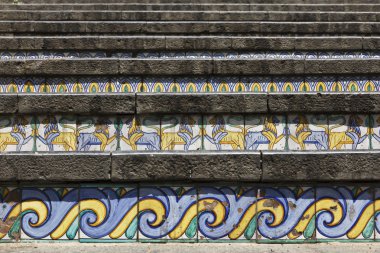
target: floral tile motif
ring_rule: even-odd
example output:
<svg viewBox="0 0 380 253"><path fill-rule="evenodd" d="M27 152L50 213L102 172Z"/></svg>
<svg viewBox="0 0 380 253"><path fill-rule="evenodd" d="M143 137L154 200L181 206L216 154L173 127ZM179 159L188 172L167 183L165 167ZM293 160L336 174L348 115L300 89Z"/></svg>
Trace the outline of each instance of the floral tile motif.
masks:
<svg viewBox="0 0 380 253"><path fill-rule="evenodd" d="M339 87L342 91L353 92L361 92L359 91L367 92L371 92L375 91L375 85L368 78L364 77L356 77L349 76L345 77L338 77L338 83L337 83Z"/></svg>
<svg viewBox="0 0 380 253"><path fill-rule="evenodd" d="M323 92L338 91L342 91L338 88L340 87L337 85L337 80L335 76L306 76L304 81L302 90L310 91L315 92Z"/></svg>
<svg viewBox="0 0 380 253"><path fill-rule="evenodd" d="M369 136L371 132L371 128L369 126L369 119L368 115L360 115L357 114L353 115L333 115L329 116L329 144L330 150L347 150L366 149L370 149L370 140Z"/></svg>
<svg viewBox="0 0 380 253"><path fill-rule="evenodd" d="M245 84L247 93L248 92L267 92L269 84L271 83L272 79L271 77L265 77L256 76L252 77L246 77L242 78L241 82Z"/></svg>
<svg viewBox="0 0 380 253"><path fill-rule="evenodd" d="M208 81L206 78L200 77L192 78L194 77L182 77L184 78L180 78L176 79L176 83L178 83L182 92L192 93L197 92L213 92L214 90L212 86Z"/></svg>
<svg viewBox="0 0 380 253"><path fill-rule="evenodd" d="M118 144L118 139L120 131L119 122L117 117L85 117L83 116L78 118L77 123L77 131L78 135L77 140L77 151L116 151Z"/></svg>
<svg viewBox="0 0 380 253"><path fill-rule="evenodd" d="M204 150L244 150L245 145L244 128L244 117L241 115L208 115L203 117L203 136Z"/></svg>
<svg viewBox="0 0 380 253"><path fill-rule="evenodd" d="M202 134L201 130L202 126L202 115L170 115L164 116L161 120L161 149L164 150L201 150L202 146Z"/></svg>
<svg viewBox="0 0 380 253"><path fill-rule="evenodd" d="M227 240L244 240L251 241L256 239L256 230L257 224L256 220L257 216L257 199L256 201L257 192L256 188L236 186L232 187L212 187L204 186L199 188L198 199L198 238L200 242L204 241Z"/></svg>
<svg viewBox="0 0 380 253"><path fill-rule="evenodd" d="M285 150L287 145L286 121L286 117L282 115L247 115L245 118L245 150Z"/></svg>
<svg viewBox="0 0 380 253"><path fill-rule="evenodd" d="M4 187L0 187L0 202L1 206L0 211L0 242L7 241L20 241L20 232L21 206L20 202L21 198L21 192L19 188L12 187L8 187L2 186Z"/></svg>
<svg viewBox="0 0 380 253"><path fill-rule="evenodd" d="M137 240L138 214L138 189L133 185L124 186L120 185L113 185L111 186L82 186L80 189L80 214L79 219L80 233L79 237L81 242L101 242L113 240L120 241L130 241L132 242Z"/></svg>
<svg viewBox="0 0 380 253"><path fill-rule="evenodd" d="M45 86L46 82L47 81L43 78L37 77L25 77L21 78L16 78L8 85L13 86L13 89L17 87L18 93L36 93L40 92L40 86L41 87ZM10 89L12 89L11 86ZM41 89L42 91L43 89L43 88Z"/></svg>
<svg viewBox="0 0 380 253"><path fill-rule="evenodd" d="M78 240L78 224L79 206L78 204L79 192L78 188L42 188L26 187L22 189L22 197L21 210L22 214L21 223L21 240Z"/></svg>
<svg viewBox="0 0 380 253"><path fill-rule="evenodd" d="M257 200L258 227L257 234L258 242L264 242L268 240L276 240L286 242L286 241L315 240L315 193L314 188L308 187L274 187L259 188Z"/></svg>
<svg viewBox="0 0 380 253"><path fill-rule="evenodd" d="M115 90L116 92L127 93L142 92L146 92L147 90L146 85L144 86L140 77L126 76L125 77L117 78L116 77L112 78L111 79L111 83L115 84Z"/></svg>
<svg viewBox="0 0 380 253"><path fill-rule="evenodd" d="M183 186L183 187L170 186L172 187L159 186L155 187L151 186L142 186L139 190L139 241L150 240L166 240L189 241L195 241L197 238L197 192L195 188Z"/></svg>
<svg viewBox="0 0 380 253"><path fill-rule="evenodd" d="M267 92L289 92L304 91L308 91L306 90L302 90L305 89L303 77L274 77L268 88ZM300 86L303 85L303 87Z"/></svg>
<svg viewBox="0 0 380 253"><path fill-rule="evenodd" d="M329 131L328 126L328 115L311 115L297 114L295 115L289 115L288 118L289 138L288 140L289 150L328 150L329 148L328 144L329 140L328 135Z"/></svg>
<svg viewBox="0 0 380 253"><path fill-rule="evenodd" d="M372 114L374 115L370 115L371 133L371 148L376 150L380 149L380 115L378 114Z"/></svg>
<svg viewBox="0 0 380 253"><path fill-rule="evenodd" d="M109 82L108 78L104 77L80 77L75 84L73 88L73 92L76 93L81 93L85 92L90 93L99 93L104 92L110 90L112 93L112 86L109 86Z"/></svg>
<svg viewBox="0 0 380 253"><path fill-rule="evenodd" d="M374 240L374 218L373 220L374 209L373 198L374 200L373 189L366 187L341 187L316 187L316 218L317 240Z"/></svg>
<svg viewBox="0 0 380 253"><path fill-rule="evenodd" d="M172 88L174 81L174 79L172 78L154 77L144 79L144 84L147 88L147 92L161 93L162 92L171 92L173 88Z"/></svg>
<svg viewBox="0 0 380 253"><path fill-rule="evenodd" d="M161 149L161 140L160 135L161 131L160 122L160 118L153 116L140 116L136 117L130 116L125 116L121 118L122 129L120 136L120 147L122 151L131 150L140 150L153 151Z"/></svg>
<svg viewBox="0 0 380 253"><path fill-rule="evenodd" d="M71 115L59 116L61 115L51 116L48 115L44 116L40 116L36 117L36 127L38 131L36 138L36 143L37 151L76 151L77 143L77 134L76 117Z"/></svg>
<svg viewBox="0 0 380 253"><path fill-rule="evenodd" d="M242 84L239 85L239 78L235 77L229 77L231 78L225 77L226 78L218 77L214 77L210 79L210 84L212 85L214 93L215 92L233 92L244 91L244 85Z"/></svg>
<svg viewBox="0 0 380 253"><path fill-rule="evenodd" d="M35 151L35 137L36 130L34 122L34 117L32 116L17 115L17 116L4 115L0 115L0 152L14 152L31 151Z"/></svg>

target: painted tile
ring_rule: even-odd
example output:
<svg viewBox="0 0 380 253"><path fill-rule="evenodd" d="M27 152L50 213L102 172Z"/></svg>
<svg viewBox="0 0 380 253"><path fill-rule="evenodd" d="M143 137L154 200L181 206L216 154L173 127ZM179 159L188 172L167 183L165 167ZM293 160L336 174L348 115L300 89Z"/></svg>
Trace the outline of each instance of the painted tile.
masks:
<svg viewBox="0 0 380 253"><path fill-rule="evenodd" d="M78 204L79 192L78 188L42 188L26 187L22 189L22 197L21 240L73 240L78 239L78 224L79 206Z"/></svg>
<svg viewBox="0 0 380 253"><path fill-rule="evenodd" d="M333 115L329 116L329 144L330 150L348 150L365 149L369 149L370 145L369 135L371 130L369 126L369 117L366 115L359 115Z"/></svg>
<svg viewBox="0 0 380 253"><path fill-rule="evenodd" d="M138 220L137 222L138 206L137 202L138 196L138 191L135 185L114 185L116 184L108 186L81 186L80 191L80 215L79 224L80 228L79 235L81 242L101 242L113 240L128 242L129 241L136 241L137 237L137 232Z"/></svg>
<svg viewBox="0 0 380 253"><path fill-rule="evenodd" d="M120 147L122 151L131 150L145 150L149 151L160 150L161 146L160 131L160 118L153 116L141 116L137 117L129 116L123 116L121 119L122 129L120 137Z"/></svg>
<svg viewBox="0 0 380 253"><path fill-rule="evenodd" d="M380 149L380 115L378 114L372 114L374 115L370 115L371 133L371 149L376 149L376 150Z"/></svg>
<svg viewBox="0 0 380 253"><path fill-rule="evenodd" d="M38 135L36 137L36 141L37 151L75 151L77 144L77 136L76 117L71 115L63 116L58 115L52 116L46 115L48 116L38 116L36 119L36 123L38 131Z"/></svg>
<svg viewBox="0 0 380 253"><path fill-rule="evenodd" d="M37 93L39 90L40 85L41 85L47 82L46 81L44 78L34 77L25 77L21 78L16 78L14 79L14 83L17 87L19 93Z"/></svg>
<svg viewBox="0 0 380 253"><path fill-rule="evenodd" d="M373 199L373 190L367 187L316 187L316 218L317 240L321 241L326 240L374 240L374 225L373 214L374 210Z"/></svg>
<svg viewBox="0 0 380 253"><path fill-rule="evenodd" d="M328 142L329 141L328 136L329 131L328 126L328 115L310 115L298 114L296 115L289 115L288 118L289 138L288 139L289 150L329 150Z"/></svg>
<svg viewBox="0 0 380 253"><path fill-rule="evenodd" d="M257 203L256 199L257 193L257 188L236 186L232 187L212 187L204 186L199 188L198 199L198 236L199 242L215 241L220 240L226 240L230 241L235 240L242 240L251 241L256 239L256 229L257 225L256 221L257 215Z"/></svg>
<svg viewBox="0 0 380 253"><path fill-rule="evenodd" d="M20 221L21 207L20 202L21 196L21 192L19 188L12 187L8 187L2 186L4 187L0 187L0 202L1 206L0 211L0 242L9 241L14 241L12 240L19 241L20 239Z"/></svg>
<svg viewBox="0 0 380 253"><path fill-rule="evenodd" d="M34 136L35 130L34 120L33 116L23 116L25 115L12 116L0 115L0 152L12 152L31 151L35 151L34 140Z"/></svg>
<svg viewBox="0 0 380 253"><path fill-rule="evenodd" d="M235 87L239 82L239 78L233 77L224 77L226 78L218 77L212 77L210 80L211 85L212 85L214 93L215 92L233 92L235 91Z"/></svg>
<svg viewBox="0 0 380 253"><path fill-rule="evenodd" d="M378 241L380 240L380 215L379 217L380 211L380 188L374 188L374 212L373 210L374 217L373 215L374 228L375 240Z"/></svg>
<svg viewBox="0 0 380 253"><path fill-rule="evenodd" d="M181 78L177 78L177 80L175 80L179 83L182 92L187 92L191 93L196 92L209 92L213 91L211 84L210 85L208 81L206 78L198 77L200 78L188 77L185 77ZM205 86L206 88L207 86L209 90L206 90Z"/></svg>
<svg viewBox="0 0 380 253"><path fill-rule="evenodd" d="M77 130L78 134L77 141L77 151L114 151L117 149L118 139L120 129L118 128L119 124L117 117L85 117L83 116L78 118L77 123Z"/></svg>
<svg viewBox="0 0 380 253"><path fill-rule="evenodd" d="M157 240L194 241L197 239L197 195L196 188L194 188L183 186L179 187L175 186L168 187L162 186L141 186L139 192L139 241L150 240Z"/></svg>
<svg viewBox="0 0 380 253"><path fill-rule="evenodd" d="M338 77L338 84L342 91L352 92L369 91L367 92L375 91L375 88L373 83L369 81L370 80L366 77L360 77L350 76L346 77L344 76L342 77Z"/></svg>
<svg viewBox="0 0 380 253"><path fill-rule="evenodd" d="M259 76L255 77L245 77L241 79L241 82L245 84L246 88L246 91L255 92L266 92L267 88L271 82L272 78L270 77L262 77Z"/></svg>
<svg viewBox="0 0 380 253"><path fill-rule="evenodd" d="M303 89L306 89L307 91L320 92L328 92L334 90L335 90L339 91L339 87L337 85L337 81L335 76L306 76L305 79Z"/></svg>
<svg viewBox="0 0 380 253"><path fill-rule="evenodd" d="M314 188L308 187L277 187L273 188L269 187L259 189L257 200L258 227L257 234L258 242L273 241L289 242L300 241L315 240L315 193Z"/></svg>
<svg viewBox="0 0 380 253"><path fill-rule="evenodd" d="M242 115L208 115L203 117L203 130L204 134L203 138L204 146L204 150L244 150L244 144L245 140L244 133L244 119Z"/></svg>
<svg viewBox="0 0 380 253"><path fill-rule="evenodd" d="M295 76L291 77L274 77L272 81L272 85L275 85L275 88L273 88L266 91L269 92L273 92L271 91L277 92L275 91L284 92L294 92L298 91L300 87L304 80L303 77L298 77Z"/></svg>
<svg viewBox="0 0 380 253"><path fill-rule="evenodd" d="M201 150L202 146L202 134L201 130L202 126L202 119L201 115L169 115L163 117L161 121L161 149L164 150Z"/></svg>
<svg viewBox="0 0 380 253"><path fill-rule="evenodd" d="M169 91L171 86L174 82L174 79L172 78L154 77L151 77L144 79L144 83L147 87L147 92L155 92L153 93L167 92Z"/></svg>
<svg viewBox="0 0 380 253"><path fill-rule="evenodd" d="M108 78L102 77L80 77L74 86L73 91L77 93L83 93L81 92L88 93L98 93L103 92L105 91L105 87L109 81Z"/></svg>
<svg viewBox="0 0 380 253"><path fill-rule="evenodd" d="M111 82L115 83L116 89L117 92L128 93L138 92L142 92L146 91L146 86L145 88L140 77L126 76L125 77L117 78L111 78Z"/></svg>
<svg viewBox="0 0 380 253"><path fill-rule="evenodd" d="M282 115L247 115L245 119L245 150L285 150L287 145L286 121L286 117Z"/></svg>

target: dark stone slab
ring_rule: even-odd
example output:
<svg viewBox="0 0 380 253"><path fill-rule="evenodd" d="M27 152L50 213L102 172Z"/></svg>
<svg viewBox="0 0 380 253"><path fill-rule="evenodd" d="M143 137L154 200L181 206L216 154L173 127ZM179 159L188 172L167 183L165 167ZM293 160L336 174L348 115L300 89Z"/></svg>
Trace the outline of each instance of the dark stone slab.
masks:
<svg viewBox="0 0 380 253"><path fill-rule="evenodd" d="M131 114L135 113L135 94L123 94L119 93L109 94L104 94L98 93L100 94L18 94L18 109L19 113L64 113L87 114L91 113L94 114Z"/></svg>
<svg viewBox="0 0 380 253"><path fill-rule="evenodd" d="M305 60L305 74L374 74L379 73L380 65L380 60L376 59L347 59L341 60L338 59L334 60Z"/></svg>
<svg viewBox="0 0 380 253"><path fill-rule="evenodd" d="M299 93L273 94L268 94L268 104L269 112L278 113L291 113L295 112L308 113L376 113L380 112L380 94L376 93Z"/></svg>
<svg viewBox="0 0 380 253"><path fill-rule="evenodd" d="M18 99L17 94L0 94L0 113L16 113L18 109Z"/></svg>
<svg viewBox="0 0 380 253"><path fill-rule="evenodd" d="M205 93L201 94L188 93L166 94L150 94L138 93L136 96L136 101L137 113L215 113L263 113L267 112L267 98L265 93L260 94L246 93L237 93L233 94L223 93L217 93L209 94Z"/></svg>
<svg viewBox="0 0 380 253"><path fill-rule="evenodd" d="M263 152L262 164L263 172L263 182L327 182L354 181L378 181L380 178L380 172L379 168L380 160L380 152L376 151L350 151L332 152L277 152Z"/></svg>

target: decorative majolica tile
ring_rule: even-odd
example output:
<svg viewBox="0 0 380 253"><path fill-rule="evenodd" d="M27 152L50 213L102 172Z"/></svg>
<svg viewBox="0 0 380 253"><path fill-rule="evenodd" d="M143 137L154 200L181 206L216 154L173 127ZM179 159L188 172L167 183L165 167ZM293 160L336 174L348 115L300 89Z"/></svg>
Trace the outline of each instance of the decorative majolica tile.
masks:
<svg viewBox="0 0 380 253"><path fill-rule="evenodd" d="M41 85L43 86L46 82L47 81L43 78L37 77L25 77L21 78L15 78L13 83L11 84L15 84L17 87L19 93L38 93Z"/></svg>
<svg viewBox="0 0 380 253"><path fill-rule="evenodd" d="M0 189L0 206L1 204L0 211L0 242L13 240L18 241L20 240L20 232L21 206L20 202L21 196L21 192L19 188L2 186Z"/></svg>
<svg viewBox="0 0 380 253"><path fill-rule="evenodd" d="M10 152L35 151L34 143L35 139L36 128L34 124L34 117L21 115L16 116L6 115L0 115L0 152Z"/></svg>
<svg viewBox="0 0 380 253"><path fill-rule="evenodd" d="M212 88L211 84L210 86L208 80L205 78L200 77L200 78L189 77L185 77L183 78L177 78L176 81L180 86L182 92L186 92L190 93L197 92L206 92L205 86L206 88L206 86L212 89ZM207 91L209 92L213 91L211 90Z"/></svg>
<svg viewBox="0 0 380 253"><path fill-rule="evenodd" d="M328 126L328 115L314 115L310 114L306 115L302 114L297 114L295 115L288 115L288 123L289 135L288 140L289 150L329 150L328 142L329 143L328 135L329 131Z"/></svg>
<svg viewBox="0 0 380 253"><path fill-rule="evenodd" d="M353 114L351 115L333 115L329 116L329 144L330 150L347 150L366 149L370 149L370 139L369 137L371 130L369 126L369 119L368 115L361 115Z"/></svg>
<svg viewBox="0 0 380 253"><path fill-rule="evenodd" d="M256 198L257 194L257 188L237 186L225 187L219 187L203 186L199 188L198 197L198 241L235 240L245 240L250 241L256 239L257 217L257 202Z"/></svg>
<svg viewBox="0 0 380 253"><path fill-rule="evenodd" d="M140 77L135 77L127 76L125 77L117 78L113 78L112 77L111 82L115 84L116 90L118 92L125 93L144 92L147 90L145 86L144 86Z"/></svg>
<svg viewBox="0 0 380 253"><path fill-rule="evenodd" d="M374 115L370 115L371 135L371 148L376 150L380 149L380 115L378 114L372 114Z"/></svg>
<svg viewBox="0 0 380 253"><path fill-rule="evenodd" d="M122 151L131 150L140 150L155 151L161 149L161 145L160 132L161 132L160 125L160 118L153 116L141 116L137 117L129 116L122 116L121 119L122 128L120 138L120 147Z"/></svg>
<svg viewBox="0 0 380 253"><path fill-rule="evenodd" d="M161 149L164 150L201 150L202 146L202 134L201 130L202 126L202 117L199 115L170 115L164 116L161 120Z"/></svg>
<svg viewBox="0 0 380 253"><path fill-rule="evenodd" d="M374 228L375 240L378 241L380 240L380 215L379 217L380 211L380 188L375 188L373 189L374 193L374 207L373 214L374 214L372 218L374 223ZM368 206L368 212L372 212L371 211Z"/></svg>
<svg viewBox="0 0 380 253"><path fill-rule="evenodd" d="M81 92L88 93L98 93L105 92L110 88L112 93L112 86L107 85L109 83L109 79L104 77L80 77L76 83L74 89L73 87L74 92L79 93L83 93ZM107 87L107 89L106 90L106 85Z"/></svg>
<svg viewBox="0 0 380 253"><path fill-rule="evenodd" d="M342 91L353 92L358 92L363 91L368 92L375 91L375 87L374 85L368 78L364 77L360 77L346 76L348 77L342 76L344 77L338 77L338 84Z"/></svg>
<svg viewBox="0 0 380 253"><path fill-rule="evenodd" d="M148 90L146 91L151 92L157 93L164 92L168 92L174 82L174 79L172 78L154 77L151 77L144 79L144 84L147 86Z"/></svg>
<svg viewBox="0 0 380 253"><path fill-rule="evenodd" d="M257 238L260 242L264 242L268 240L273 241L277 240L285 242L285 241L306 240L315 240L315 193L314 188L308 187L274 187L276 188L266 187L259 189L257 200L257 223L258 229Z"/></svg>
<svg viewBox="0 0 380 253"><path fill-rule="evenodd" d="M301 77L297 77L293 76L295 77L274 77L272 81L272 87L274 84L274 88L269 88L268 92L274 91L275 92L279 91L280 92L294 92L299 91L301 84L303 84L304 79Z"/></svg>
<svg viewBox="0 0 380 253"><path fill-rule="evenodd" d="M79 196L79 189L66 187L60 188L45 188L23 187L22 190L22 201L21 206L22 210L21 227L21 240L74 240L78 239L78 232L79 206L78 202Z"/></svg>
<svg viewBox="0 0 380 253"><path fill-rule="evenodd" d="M337 84L337 81L335 76L306 76L303 84L304 86L304 90L315 92L328 92L333 90L334 91L339 91Z"/></svg>
<svg viewBox="0 0 380 253"><path fill-rule="evenodd" d="M282 115L247 115L245 118L245 150L285 150L287 145L286 121L286 117Z"/></svg>
<svg viewBox="0 0 380 253"><path fill-rule="evenodd" d="M77 146L77 132L76 117L71 115L58 115L52 116L47 115L36 117L36 127L38 131L36 138L37 151L75 151Z"/></svg>
<svg viewBox="0 0 380 253"><path fill-rule="evenodd" d="M316 187L316 218L317 240L337 240L346 239L355 240L374 240L374 223L373 214L374 210L373 199L374 197L372 189L367 187L349 187L344 186L340 187Z"/></svg>
<svg viewBox="0 0 380 253"><path fill-rule="evenodd" d="M118 142L118 138L120 131L119 122L117 117L87 117L83 116L78 118L77 123L77 131L78 135L77 140L77 151L116 151Z"/></svg>
<svg viewBox="0 0 380 253"><path fill-rule="evenodd" d="M214 90L214 92L234 92L236 91L235 88L239 82L239 78L226 78L218 77L214 77L210 79L210 83L211 83ZM241 88L243 89L244 87L242 86Z"/></svg>
<svg viewBox="0 0 380 253"><path fill-rule="evenodd" d="M266 92L267 88L271 82L272 78L270 77L259 77L256 76L252 77L245 77L241 79L241 82L245 84L246 88L246 91L255 92Z"/></svg>
<svg viewBox="0 0 380 253"><path fill-rule="evenodd" d="M113 240L136 241L137 237L138 219L138 189L133 185L124 186L122 185L114 185L110 186L81 186L80 191L80 202L79 207L80 213L79 217L80 239L81 242L101 242Z"/></svg>
<svg viewBox="0 0 380 253"><path fill-rule="evenodd" d="M244 150L245 145L244 126L244 117L241 115L207 115L203 117L203 136L204 150Z"/></svg>
<svg viewBox="0 0 380 253"><path fill-rule="evenodd" d="M183 186L179 187L175 186L168 187L160 186L156 187L152 186L141 186L139 190L139 241L150 240L196 241L197 237L197 193L196 188L194 188Z"/></svg>

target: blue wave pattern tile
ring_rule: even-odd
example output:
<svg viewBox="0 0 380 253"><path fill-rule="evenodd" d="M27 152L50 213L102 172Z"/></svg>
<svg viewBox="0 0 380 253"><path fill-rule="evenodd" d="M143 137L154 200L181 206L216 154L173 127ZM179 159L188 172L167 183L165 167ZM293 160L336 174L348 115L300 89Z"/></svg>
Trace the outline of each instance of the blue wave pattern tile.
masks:
<svg viewBox="0 0 380 253"><path fill-rule="evenodd" d="M285 186L267 185L258 187L254 185L230 185L226 186L213 184L191 185L111 185L94 185L46 187L36 186L0 186L1 207L0 212L0 242L45 240L58 241L78 240L82 242L102 242L171 241L204 242L233 241L267 243L273 242L282 243L330 241L373 241L378 238L379 232L378 217L380 210L380 192L378 188L372 188L366 185L316 186Z"/></svg>

